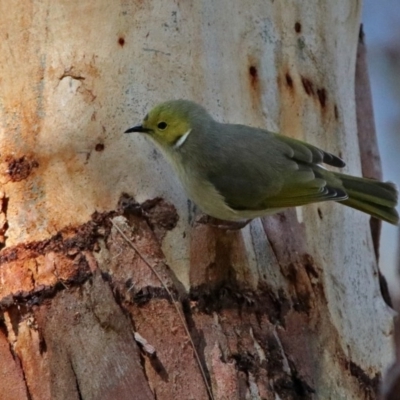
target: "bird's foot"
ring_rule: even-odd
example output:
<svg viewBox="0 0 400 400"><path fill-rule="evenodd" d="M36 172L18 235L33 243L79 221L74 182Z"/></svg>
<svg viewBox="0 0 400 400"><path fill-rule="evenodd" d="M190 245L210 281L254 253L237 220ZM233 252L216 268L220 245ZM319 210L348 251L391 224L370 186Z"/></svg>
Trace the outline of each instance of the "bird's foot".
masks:
<svg viewBox="0 0 400 400"><path fill-rule="evenodd" d="M228 221L215 218L205 214L200 216L194 221L198 224L207 224L220 229L232 231L237 230L239 230L246 226L251 220L237 221Z"/></svg>

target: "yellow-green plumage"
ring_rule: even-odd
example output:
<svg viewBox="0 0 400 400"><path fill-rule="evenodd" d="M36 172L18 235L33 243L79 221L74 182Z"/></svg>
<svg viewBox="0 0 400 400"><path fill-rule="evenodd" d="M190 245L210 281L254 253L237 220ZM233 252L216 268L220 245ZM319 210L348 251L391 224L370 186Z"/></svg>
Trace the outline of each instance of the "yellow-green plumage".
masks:
<svg viewBox="0 0 400 400"><path fill-rule="evenodd" d="M131 128L126 132L143 132L156 143L174 167L189 197L206 213L215 218L235 221L253 218L274 213L284 208L331 200L337 201L393 224L398 224L397 203L397 190L394 184L380 182L375 180L355 177L326 170L320 165L324 163L338 168L345 165L341 159L307 143L264 130L243 125L223 124L214 120L203 107L187 100L176 100L163 103L155 107L144 119L142 125Z"/></svg>

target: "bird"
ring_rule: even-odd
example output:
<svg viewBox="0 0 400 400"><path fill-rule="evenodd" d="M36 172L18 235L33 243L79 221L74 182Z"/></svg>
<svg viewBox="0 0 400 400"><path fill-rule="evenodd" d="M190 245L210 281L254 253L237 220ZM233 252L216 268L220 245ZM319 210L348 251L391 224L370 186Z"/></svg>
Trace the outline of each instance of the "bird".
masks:
<svg viewBox="0 0 400 400"><path fill-rule="evenodd" d="M335 201L366 213L381 220L397 225L400 218L395 208L398 200L398 192L395 184L367 178L357 177L326 169L322 164L343 169L345 164L342 159L311 144L260 128L237 124L222 123L215 120L204 107L192 101L180 99L167 101L156 105L143 119L142 123L126 130L125 133L141 132L158 147L172 166L179 178L189 198L208 216L225 221L247 222L255 218L270 215L291 207L296 207L318 202Z"/></svg>

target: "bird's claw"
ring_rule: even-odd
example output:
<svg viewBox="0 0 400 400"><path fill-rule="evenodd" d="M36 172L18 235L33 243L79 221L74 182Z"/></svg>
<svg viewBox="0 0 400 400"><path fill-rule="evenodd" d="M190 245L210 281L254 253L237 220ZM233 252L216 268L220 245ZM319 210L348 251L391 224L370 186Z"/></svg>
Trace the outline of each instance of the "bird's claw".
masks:
<svg viewBox="0 0 400 400"><path fill-rule="evenodd" d="M234 231L235 230L239 230L246 226L251 220L237 221L228 221L215 218L205 214L203 214L196 218L195 221L196 224L206 224L224 230Z"/></svg>

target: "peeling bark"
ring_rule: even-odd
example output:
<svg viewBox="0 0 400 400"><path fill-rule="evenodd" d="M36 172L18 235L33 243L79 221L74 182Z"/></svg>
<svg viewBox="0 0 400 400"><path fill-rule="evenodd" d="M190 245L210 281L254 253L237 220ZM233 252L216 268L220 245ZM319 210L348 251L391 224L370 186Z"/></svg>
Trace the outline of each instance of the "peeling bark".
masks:
<svg viewBox="0 0 400 400"><path fill-rule="evenodd" d="M357 127L359 140L362 171L364 177L382 180L382 170L376 134L371 90L370 86L366 54L366 47L364 41L364 34L362 24L360 29L357 53L355 92L357 112ZM379 259L379 251L381 227L382 222L372 217L370 222L376 257ZM386 289L384 296L386 301L390 306L390 296ZM380 279L384 280L383 275Z"/></svg>

